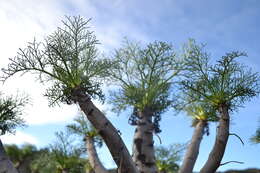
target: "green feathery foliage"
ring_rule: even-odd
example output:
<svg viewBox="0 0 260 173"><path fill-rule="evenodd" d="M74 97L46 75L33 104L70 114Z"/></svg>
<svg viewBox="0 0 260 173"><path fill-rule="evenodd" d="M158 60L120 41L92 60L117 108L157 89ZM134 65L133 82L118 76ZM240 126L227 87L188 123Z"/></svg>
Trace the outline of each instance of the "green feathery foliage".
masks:
<svg viewBox="0 0 260 173"><path fill-rule="evenodd" d="M219 118L217 115L217 114L216 110L211 107L207 105L200 104L195 104L193 103L184 108L184 110L187 114L187 115L192 117L192 122L191 126L194 127L201 121L204 121L206 124L204 129L203 130L203 134L209 135L210 134L209 127L209 123L212 122L216 122L220 119Z"/></svg>
<svg viewBox="0 0 260 173"><path fill-rule="evenodd" d="M33 156L37 151L37 150L36 146L29 144L25 144L23 145L19 148L17 145L13 144L11 145L5 145L4 147L7 154L10 158L14 164L21 162L27 157Z"/></svg>
<svg viewBox="0 0 260 173"><path fill-rule="evenodd" d="M183 152L186 148L186 145L180 144L173 144L168 147L161 146L155 148L156 160L156 164L160 173L177 173L179 168L179 165L178 165L181 160Z"/></svg>
<svg viewBox="0 0 260 173"><path fill-rule="evenodd" d="M0 135L3 135L7 133L14 133L16 128L19 127L24 127L25 125L25 121L21 118L22 110L24 107L28 102L28 98L26 97L21 97L19 98L18 96L12 97L14 96L6 96L5 98L1 92L0 94Z"/></svg>
<svg viewBox="0 0 260 173"><path fill-rule="evenodd" d="M185 108L186 113L194 119L208 121L218 121L218 118L216 114L216 111L211 109L211 108L206 105L199 105L191 104Z"/></svg>
<svg viewBox="0 0 260 173"><path fill-rule="evenodd" d="M17 145L13 144L11 145L5 145L4 147L7 154L10 159L16 168L19 172L32 172L31 167L32 162L37 158L38 154L40 154L39 150L37 150L36 146L29 144L23 144L22 146L18 147Z"/></svg>
<svg viewBox="0 0 260 173"><path fill-rule="evenodd" d="M55 160L51 152L48 148L45 148L38 151L38 154L32 162L30 166L31 169L33 173L47 173L51 172L58 173L58 171L56 171L57 167Z"/></svg>
<svg viewBox="0 0 260 173"><path fill-rule="evenodd" d="M99 135L97 131L91 124L84 115L80 114L80 115L74 118L74 123L72 123L66 126L69 133L75 134L81 137L85 140L86 140L86 136L92 138L93 138L95 145L99 147L102 147L103 141L101 137Z"/></svg>
<svg viewBox="0 0 260 173"><path fill-rule="evenodd" d="M196 44L195 40L191 40L188 44L184 46L184 55L186 62L186 70L185 78L181 82L180 88L182 89L182 92L190 98L190 102L195 102L199 104L209 104L213 107L217 109L221 105L226 105L232 110L236 109L244 104L244 102L249 100L253 97L258 95L260 91L259 88L259 78L258 73L254 73L249 69L245 66L238 62L237 63L237 58L242 56L246 56L246 54L241 52L234 52L228 53L219 60L217 61L215 65L210 65L209 61L210 57L204 50L204 46Z"/></svg>
<svg viewBox="0 0 260 173"><path fill-rule="evenodd" d="M149 44L143 48L139 44L127 41L126 42L123 47L115 51L114 59L117 63L117 67L111 70L110 73L112 77L112 80L116 82L116 85L120 87L117 91L111 93L111 102L114 106L114 110L118 112L124 110L130 106L133 107L133 112L132 119L136 118L135 111L142 111L147 108L152 111L155 118L155 123L159 123L161 113L167 110L167 108L171 105L172 101L170 97L171 88L173 80L180 72L181 68L181 64L174 51L171 45L164 42L154 42Z"/></svg>
<svg viewBox="0 0 260 173"><path fill-rule="evenodd" d="M74 148L71 147L71 145L65 150L60 147L54 147L52 144L50 148L45 148L38 150L34 145L26 144L19 147L16 145L5 145L5 150L7 154L18 170L21 168L23 169L19 171L24 171L25 166L27 172L38 173L48 173L52 172L57 173L61 173L65 170L74 173L84 173L85 168L84 168L88 161L79 157L79 152L74 152ZM63 144L66 139L61 139L63 140L58 142L59 144ZM58 134L64 136L61 138L68 137L60 133Z"/></svg>
<svg viewBox="0 0 260 173"><path fill-rule="evenodd" d="M36 74L36 78L40 80L42 83L51 82L52 86L48 89L45 94L49 99L51 105L59 104L61 102L70 104L74 101L71 97L71 93L74 88L78 87L85 91L86 93L95 98L104 99L101 89L101 80L108 75L107 71L113 64L109 59L98 59L98 52L96 46L99 43L92 31L90 31L88 26L89 20L85 20L80 17L66 17L66 20L62 21L63 26L58 28L55 32L47 36L44 41L40 42L34 41L28 44L27 48L23 49L19 49L18 55L10 60L10 62L7 68L2 69L5 75L1 78L5 80L18 73L22 74L27 73L31 73Z"/></svg>
<svg viewBox="0 0 260 173"><path fill-rule="evenodd" d="M56 141L48 148L40 154L39 153L39 157L34 160L31 166L32 170L34 170L43 173L50 171L50 172L61 173L64 171L72 173L84 173L85 171L85 165L87 162L86 160L81 158L82 152L84 152L80 149L75 147L73 144L72 140L68 134L61 132L56 132Z"/></svg>
<svg viewBox="0 0 260 173"><path fill-rule="evenodd" d="M69 156L65 158L65 157L62 158L66 160L63 163L63 165L60 165L60 159L58 163L57 160L57 151L55 154L52 149L46 148L38 151L38 155L37 156L32 162L30 166L31 169L33 173L47 173L52 172L57 173L61 173L64 171L66 171L72 173L85 173L85 165L89 164L88 163L88 161L79 157L75 155Z"/></svg>
<svg viewBox="0 0 260 173"><path fill-rule="evenodd" d="M174 105L175 111L179 112L182 111L188 115L189 116L191 116L195 123L197 120L210 121L214 122L219 120L215 109L213 109L213 107L208 104L207 104L204 102L195 102L198 100L196 100L192 91L189 92L185 91L187 92L183 92L179 93L177 101L174 102Z"/></svg>
<svg viewBox="0 0 260 173"><path fill-rule="evenodd" d="M22 160L24 155L22 151L17 145L13 144L11 145L4 145L4 148L8 156L13 163L15 165Z"/></svg>

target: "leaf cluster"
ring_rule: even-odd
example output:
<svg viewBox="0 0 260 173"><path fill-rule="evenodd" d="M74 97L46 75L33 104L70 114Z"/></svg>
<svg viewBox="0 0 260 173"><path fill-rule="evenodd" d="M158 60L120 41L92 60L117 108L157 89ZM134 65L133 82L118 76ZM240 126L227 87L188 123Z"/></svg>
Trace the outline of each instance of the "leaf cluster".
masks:
<svg viewBox="0 0 260 173"><path fill-rule="evenodd" d="M245 53L236 51L229 53L222 57L213 65L209 64L210 56L204 50L204 45L198 45L194 40L190 40L190 42L184 46L184 54L186 63L186 71L184 79L180 83L180 87L182 91L183 96L179 98L190 98L185 102L188 104L194 102L200 104L209 104L213 107L217 109L220 105L224 105L228 106L232 110L233 110L243 105L245 101L249 100L253 97L258 95L260 91L259 88L259 75L253 72L245 66L238 62L237 58L242 56L246 57Z"/></svg>
<svg viewBox="0 0 260 173"><path fill-rule="evenodd" d="M36 146L29 144L25 144L20 147L16 146L18 145L13 144L11 145L5 145L4 147L7 154L11 159L13 163L18 164L23 161L26 157L29 157L35 155L37 153L37 149Z"/></svg>
<svg viewBox="0 0 260 173"><path fill-rule="evenodd" d="M56 169L56 165L50 150L47 148L45 148L40 150L37 156L32 162L30 166L31 169L33 173L42 173L57 172Z"/></svg>
<svg viewBox="0 0 260 173"><path fill-rule="evenodd" d="M96 97L102 100L104 99L101 89L101 79L107 76L107 70L114 64L108 59L99 59L96 45L99 43L92 31L90 31L88 26L89 20L85 21L82 17L66 17L66 21L62 21L63 27L59 28L53 33L47 36L44 41L40 42L34 41L28 44L27 48L23 49L19 49L17 56L9 60L12 62L2 71L6 74L2 78L4 80L18 73L22 74L31 72L30 73L36 74L36 78L43 83L50 82L52 86L48 89L45 94L49 99L51 105L59 104L61 102L69 104L73 102L71 95L72 90L76 87L79 87L92 97Z"/></svg>
<svg viewBox="0 0 260 173"><path fill-rule="evenodd" d="M154 117L154 123L156 128L160 131L158 128L161 114L169 108L172 103L172 99L170 96L173 80L181 72L181 63L171 45L164 42L153 42L144 47L137 43L126 41L122 48L115 51L114 58L116 65L110 72L111 78L120 88L117 91L111 92L111 99L110 103L114 106L113 111L119 112L128 108L129 106L133 108L133 113L130 118L131 119L137 118L134 110L140 111L144 111L145 109L149 109Z"/></svg>
<svg viewBox="0 0 260 173"><path fill-rule="evenodd" d="M79 136L83 138L83 140L87 140L86 137L92 138L93 139L96 146L101 147L102 147L103 141L101 137L99 135L97 131L91 124L87 119L85 115L81 114L80 115L74 118L74 123L72 123L66 126L67 129L69 133L78 135Z"/></svg>
<svg viewBox="0 0 260 173"><path fill-rule="evenodd" d="M115 52L114 58L117 63L116 68L112 69L110 72L113 81L115 81L120 87L119 91L112 93L112 99L111 103L113 103L117 110L124 110L128 105L135 107L140 110L144 110L145 107L148 107L154 111L162 111L170 105L171 101L169 98L169 93L171 86L172 79L179 73L180 69L180 63L177 62L178 60L174 51L171 45L164 42L154 42L149 44L143 49L139 44L126 41L122 48L121 48Z"/></svg>
<svg viewBox="0 0 260 173"><path fill-rule="evenodd" d="M52 144L50 146L50 150L51 154L50 156L51 158L54 162L56 166L56 170L59 171L66 170L69 172L76 172L80 170L84 170L84 165L81 161L80 157L83 153L83 150L74 146L72 140L68 134L61 132L56 132L56 141Z"/></svg>
<svg viewBox="0 0 260 173"><path fill-rule="evenodd" d="M64 157L65 161L62 163L66 163L62 165L60 165L60 162L57 162L57 158L56 154L58 153L55 153L51 150L47 148L40 150L37 156L32 162L30 166L32 171L32 172L39 173L47 173L51 172L58 173L62 173L62 171L67 171L73 173L84 173L85 171L85 164L87 164L87 160L80 158L74 155L72 156Z"/></svg>
<svg viewBox="0 0 260 173"><path fill-rule="evenodd" d="M31 163L39 156L37 155L41 153L39 152L41 151L37 150L36 146L29 144L23 144L23 145L18 147L17 145L13 144L11 145L5 145L4 147L7 154L10 159L16 168L19 172L32 172L31 165Z"/></svg>
<svg viewBox="0 0 260 173"><path fill-rule="evenodd" d="M173 144L168 147L161 146L155 148L156 162L156 164L160 172L164 172L175 173L178 171L179 167L178 163L179 163L182 157L182 154L185 149L186 149L186 145L180 144Z"/></svg>
<svg viewBox="0 0 260 173"><path fill-rule="evenodd" d="M17 96L2 96L4 95L0 93L1 98L0 99L0 135L3 135L7 133L13 133L15 132L15 128L25 126L25 121L21 118L22 110L24 107L28 102L28 98L26 97L20 97L20 98Z"/></svg>
<svg viewBox="0 0 260 173"><path fill-rule="evenodd" d="M203 105L201 104L199 105L192 104L188 105L185 109L186 113L194 119L197 120L208 121L215 122L213 121L218 121L218 117L216 111L207 105Z"/></svg>

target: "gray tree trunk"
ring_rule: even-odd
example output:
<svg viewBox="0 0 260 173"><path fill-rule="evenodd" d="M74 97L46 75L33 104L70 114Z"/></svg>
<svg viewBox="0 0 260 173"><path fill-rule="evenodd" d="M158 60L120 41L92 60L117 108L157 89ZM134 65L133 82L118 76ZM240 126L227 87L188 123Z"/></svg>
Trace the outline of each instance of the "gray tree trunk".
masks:
<svg viewBox="0 0 260 173"><path fill-rule="evenodd" d="M88 156L89 161L91 166L94 170L97 173L109 173L105 168L99 159L94 143L94 139L91 137L86 137L86 144Z"/></svg>
<svg viewBox="0 0 260 173"><path fill-rule="evenodd" d="M209 155L208 159L201 170L200 169L200 173L215 173L219 166L220 166L222 158L223 158L227 142L228 142L229 132L230 116L229 118L228 106L224 105L222 105L219 109L220 116L219 125L217 131L215 142L215 143L211 152Z"/></svg>
<svg viewBox="0 0 260 173"><path fill-rule="evenodd" d="M1 138L0 141L0 173L18 173L18 172L10 160L8 156L7 156L2 143Z"/></svg>
<svg viewBox="0 0 260 173"><path fill-rule="evenodd" d="M206 121L200 120L199 121L196 125L191 141L185 154L185 156L183 162L179 171L179 173L192 173L192 171L193 169L199 153L200 142L201 143L203 137L204 129L206 126Z"/></svg>
<svg viewBox="0 0 260 173"><path fill-rule="evenodd" d="M82 89L78 88L75 88L72 94L73 95L73 99L78 103L81 109L85 114L94 127L98 130L99 134L103 139L109 150L114 160L118 167L118 172L121 173L138 173L130 154L125 145L117 130L101 111L95 106L91 100L90 96L87 95Z"/></svg>
<svg viewBox="0 0 260 173"><path fill-rule="evenodd" d="M158 171L156 165L155 158L155 154L153 137L154 125L153 127L151 112L147 109L141 112L138 112L138 115L140 118L137 123L137 125L134 136L133 149L133 159L136 166L138 170L142 173L157 173Z"/></svg>

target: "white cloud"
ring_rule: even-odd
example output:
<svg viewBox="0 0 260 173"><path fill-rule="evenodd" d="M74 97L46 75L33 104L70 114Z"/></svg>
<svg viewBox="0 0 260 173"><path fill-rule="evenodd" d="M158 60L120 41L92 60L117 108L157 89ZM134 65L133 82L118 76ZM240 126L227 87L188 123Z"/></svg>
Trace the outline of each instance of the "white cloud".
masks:
<svg viewBox="0 0 260 173"><path fill-rule="evenodd" d="M24 116L26 122L30 125L46 124L53 123L66 122L70 122L77 113L78 111L79 110L75 107L77 106L69 106L65 105L61 107L56 107L52 108L48 107L47 103L45 104L37 104L39 105L34 104L34 106L30 107L30 108L27 112L29 113L28 114ZM45 101L41 102L44 103L45 103Z"/></svg>
<svg viewBox="0 0 260 173"><path fill-rule="evenodd" d="M49 107L48 105L48 101L46 97L43 97L43 93L45 92L45 87L41 84L39 82L35 82L33 76L31 75L26 75L22 77L17 76L6 81L6 82L3 87L2 85L1 91L3 91L7 95L23 95L23 92L24 94L29 96L29 104L26 105L23 111L23 115L21 116L27 121L25 122L29 125L35 125L52 123L67 122L71 121L73 118L78 112L78 108L74 105L62 105L59 107L57 106L53 107Z"/></svg>
<svg viewBox="0 0 260 173"><path fill-rule="evenodd" d="M79 111L79 107L75 105L67 105L63 104L59 106L51 107L48 106L48 102L47 97L44 97L43 94L46 88L38 82L33 82L33 75L26 75L22 77L15 77L8 80L2 88L1 91L5 91L6 95L19 95L23 95L23 93L27 93L24 95L29 95L30 103L25 106L22 117L25 119L28 125L37 125L53 123L62 123L71 122L75 116ZM110 118L112 118L111 114L113 114L109 111L111 105L107 104L103 104L96 100L93 100L93 103ZM17 91L19 88L19 92Z"/></svg>
<svg viewBox="0 0 260 173"><path fill-rule="evenodd" d="M32 41L34 37L41 39L45 35L49 33L57 27L60 23L60 19L63 17L64 13L63 9L58 5L58 1L46 0L47 1L29 0L22 1L18 0L1 1L0 14L0 20L1 30L0 35L1 39L0 43L1 51L0 68L5 67L8 62L8 58L15 56L18 49L26 46L26 42ZM28 93L31 99L31 104L26 106L24 117L28 124L41 124L61 122L71 120L77 111L77 108L72 106L66 106L51 108L48 107L48 103L46 99L41 96L44 91L44 87L40 84L37 83L31 75L24 77L17 76L7 81L4 86L1 87L1 91L8 95L16 93L18 91Z"/></svg>
<svg viewBox="0 0 260 173"><path fill-rule="evenodd" d="M1 136L1 141L5 144L15 144L20 145L26 143L32 144L36 145L40 143L39 142L34 136L24 133L20 131L18 131L14 134L16 135L10 134L8 134Z"/></svg>
<svg viewBox="0 0 260 173"><path fill-rule="evenodd" d="M135 34L140 39L145 40L145 36L137 32L127 21L111 20L111 22L102 22L104 16L98 7L96 7L96 4L88 1L80 0L76 1L68 0L64 1L54 0L47 0L43 1L37 0L26 0L22 1L18 0L9 0L1 2L0 11L0 24L1 28L0 37L1 56L0 59L0 68L5 67L8 63L8 59L15 56L19 48L23 48L26 46L26 42L32 41L35 36L37 40L41 40L46 35L52 32L55 28L61 24L60 20L68 13L72 13L71 9L75 9L72 15L82 15L87 17L93 17L91 24L97 25L92 28L102 43L102 50L109 50L119 45L123 37L127 34ZM25 107L24 116L25 119L29 125L33 125L71 121L78 112L78 108L75 106L70 106L64 105L61 107L49 108L47 99L42 96L46 87L35 81L32 75L26 75L22 77L16 76L8 80L0 90L1 91L7 94L16 94L18 90L23 93L28 93L31 99L31 104ZM110 116L111 112L108 112L109 106L95 102L98 108L105 112ZM120 5L120 1L114 1L114 5L116 6Z"/></svg>

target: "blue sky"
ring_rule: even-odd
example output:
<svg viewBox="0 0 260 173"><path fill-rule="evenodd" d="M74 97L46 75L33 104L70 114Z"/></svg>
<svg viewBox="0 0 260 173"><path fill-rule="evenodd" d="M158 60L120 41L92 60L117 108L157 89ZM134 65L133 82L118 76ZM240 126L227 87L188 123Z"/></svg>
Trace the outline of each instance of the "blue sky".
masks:
<svg viewBox="0 0 260 173"><path fill-rule="evenodd" d="M0 64L1 69L7 64L9 58L15 55L19 47L24 47L26 43L35 37L40 39L52 31L61 24L60 20L66 15L80 15L86 18L92 18L91 25L101 43L100 50L107 54L120 46L125 35L130 39L146 43L156 40L171 42L178 50L188 38L193 38L200 42L207 44L206 49L212 56L213 61L228 52L234 50L239 50L248 52L248 58L242 58L241 62L251 67L256 71L260 72L260 61L258 55L260 55L260 11L260 2L256 0L220 0L216 1L200 0L163 0L159 1L151 0L133 0L129 1L119 0L47 0L43 1L37 0L9 0L0 2L0 45L1 49ZM25 118L30 126L24 129L18 129L16 136L6 136L2 139L5 144L15 142L19 144L25 141L33 143L40 147L46 146L54 140L54 132L63 129L66 124L70 122L77 113L77 106L63 106L59 108L48 108L46 99L41 96L45 88L35 82L32 76L21 77L17 76L0 88L7 93L14 93L17 89L30 95L32 99L31 104L25 108ZM256 98L247 104L237 112L232 113L232 119L231 132L238 133L245 142L243 147L237 138L230 136L223 162L233 160L245 162L244 164L230 164L220 167L219 171L234 168L239 169L259 166L260 160L260 146L251 144L247 141L257 128L257 122L260 117L260 99ZM184 115L173 116L172 112L168 112L163 115L161 125L163 130L160 136L165 146L175 142L186 143L191 137L193 130L190 126L191 120ZM122 136L130 150L134 128L127 124L127 112L118 117L109 113L109 105L102 105L97 103L100 108L108 112L108 116L118 129L122 132ZM199 156L194 170L199 170L207 158L214 141L216 125L211 123L210 130L210 136L204 136ZM106 149L100 149L102 159L107 167L113 166L113 162ZM158 141L155 137L155 142L159 145Z"/></svg>

